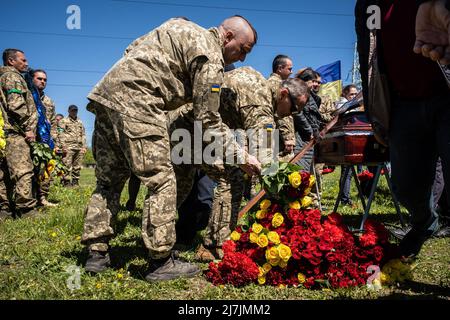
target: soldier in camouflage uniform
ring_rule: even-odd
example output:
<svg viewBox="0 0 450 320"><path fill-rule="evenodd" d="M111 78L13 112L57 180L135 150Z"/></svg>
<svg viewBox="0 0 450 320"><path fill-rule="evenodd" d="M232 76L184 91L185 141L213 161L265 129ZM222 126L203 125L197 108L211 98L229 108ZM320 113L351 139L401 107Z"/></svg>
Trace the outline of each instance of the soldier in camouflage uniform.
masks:
<svg viewBox="0 0 450 320"><path fill-rule="evenodd" d="M0 178L0 202L1 210L7 213L14 212L17 217L36 214L36 200L33 196L32 190L33 170L33 166L29 142L35 141L35 136L37 121L37 113L33 98L21 73L28 69L28 63L23 52L17 49L6 49L3 53L3 59L4 67L0 67L0 85L7 103L4 107L7 117L5 124L5 130L7 134L6 157L1 169L2 173Z"/></svg>
<svg viewBox="0 0 450 320"><path fill-rule="evenodd" d="M56 120L55 105L52 99L44 93L47 83L47 75L45 71L41 69L35 69L32 73L32 79L34 86L38 89L42 104L45 108L46 117L51 125L51 136L55 144L55 152L59 152L56 146L57 134L57 129ZM47 200L48 195L51 181L51 177L48 179L38 182L37 192L37 196L38 204L44 206L53 207L57 204L52 203Z"/></svg>
<svg viewBox="0 0 450 320"><path fill-rule="evenodd" d="M231 129L238 129L264 132L269 136L266 141L271 141L272 131L275 127L275 117L280 118L289 116L292 111L305 104L309 95L306 83L297 79L290 79L283 82L272 82L267 80L257 71L249 67L242 67L226 73L222 89L220 107L219 111L224 123ZM229 165L219 166L203 165L202 168L208 176L218 183L214 194L212 210L204 240L204 244L198 248L197 259L204 261L210 261L221 256L220 248L235 227L243 193L243 173L238 167ZM190 189L192 180L191 176L192 166L189 171L189 165L184 164L176 167L178 203L183 203L182 195L188 194ZM193 112L187 105L183 111L175 115L170 114L171 121L171 131L180 128L192 128ZM271 146L269 142L267 146L258 144L258 154L262 163L266 163L272 161ZM296 106L292 106L292 101L295 101Z"/></svg>
<svg viewBox="0 0 450 320"><path fill-rule="evenodd" d="M58 135L59 143L63 148L65 155L62 160L69 171L63 176L62 183L66 186L79 186L79 181L82 161L87 149L86 140L85 129L81 120L77 117L78 107L74 105L70 105L68 109L69 116L59 122L59 126L61 131ZM52 126L52 134L53 132L53 124Z"/></svg>
<svg viewBox="0 0 450 320"><path fill-rule="evenodd" d="M192 101L195 118L201 121L204 128L212 129L225 140L224 149L233 147L237 144L231 139L231 133L222 123L219 113L219 94L223 79L224 65L244 59L258 39L256 33L248 21L241 17L236 16L227 19L217 28L207 30L185 19L171 19L131 44L124 55L94 88L89 95L90 102L86 108L96 115L93 143L93 149L97 164L96 171L97 185L86 210L84 229L81 241L89 247L89 255L86 265L86 271L95 273L105 270L110 264L108 241L114 236L113 222L119 209L119 198L125 182L132 171L149 190L144 202L142 226L142 236L150 256L150 270L145 279L151 282L192 276L200 272L196 266L176 259L170 252L175 243L176 195L175 176L170 157L170 146L166 113ZM250 173L257 172L260 164L253 156L247 156L247 163L241 166Z"/></svg>

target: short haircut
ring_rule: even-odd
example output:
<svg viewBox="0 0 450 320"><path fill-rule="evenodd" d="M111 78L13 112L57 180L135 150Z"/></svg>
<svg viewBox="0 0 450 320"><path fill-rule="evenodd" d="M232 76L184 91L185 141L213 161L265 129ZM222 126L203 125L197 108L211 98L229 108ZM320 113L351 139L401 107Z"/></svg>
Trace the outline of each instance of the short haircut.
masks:
<svg viewBox="0 0 450 320"><path fill-rule="evenodd" d="M24 53L22 50L11 48L7 49L6 48L3 52L3 56L2 57L3 61L3 65L6 66L7 66L8 61L10 58L14 58L15 60L17 52Z"/></svg>
<svg viewBox="0 0 450 320"><path fill-rule="evenodd" d="M58 114L57 113L55 117L60 117L64 118L64 115L59 113Z"/></svg>
<svg viewBox="0 0 450 320"><path fill-rule="evenodd" d="M350 84L348 85L343 88L341 96L344 96L348 94L352 88L353 88L357 89L356 85L352 84Z"/></svg>
<svg viewBox="0 0 450 320"><path fill-rule="evenodd" d="M247 19L240 15L235 15L231 17L238 17L242 19L249 25L253 32L254 38L254 45L256 45L258 37L257 32L255 28L253 26Z"/></svg>
<svg viewBox="0 0 450 320"><path fill-rule="evenodd" d="M302 80L306 82L307 81L314 80L317 78L316 74L317 74L312 68L308 67L308 68L302 70L296 74L295 78L297 78Z"/></svg>
<svg viewBox="0 0 450 320"><path fill-rule="evenodd" d="M298 78L289 78L283 81L282 80L281 87L283 88L287 88L292 96L296 98L296 97L305 95L307 99L309 99L310 93L309 89L306 83L302 80Z"/></svg>
<svg viewBox="0 0 450 320"><path fill-rule="evenodd" d="M31 76L34 77L35 73L39 72L41 73L45 73L43 74L47 75L46 71L42 69L34 69L30 71Z"/></svg>
<svg viewBox="0 0 450 320"><path fill-rule="evenodd" d="M274 74L277 70L279 66L281 66L285 65L288 59L291 60L289 56L280 54L275 57L272 64L272 71Z"/></svg>

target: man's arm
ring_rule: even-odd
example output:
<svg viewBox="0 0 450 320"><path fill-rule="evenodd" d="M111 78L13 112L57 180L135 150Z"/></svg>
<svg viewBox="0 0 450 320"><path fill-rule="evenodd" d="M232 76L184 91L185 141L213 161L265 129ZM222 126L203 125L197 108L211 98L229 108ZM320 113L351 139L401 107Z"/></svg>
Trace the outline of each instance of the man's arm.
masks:
<svg viewBox="0 0 450 320"><path fill-rule="evenodd" d="M291 153L293 150L295 146L295 136L294 121L292 116L288 116L283 118L275 117L275 121L277 129L279 129L280 133L281 136L284 143L285 151L289 153Z"/></svg>

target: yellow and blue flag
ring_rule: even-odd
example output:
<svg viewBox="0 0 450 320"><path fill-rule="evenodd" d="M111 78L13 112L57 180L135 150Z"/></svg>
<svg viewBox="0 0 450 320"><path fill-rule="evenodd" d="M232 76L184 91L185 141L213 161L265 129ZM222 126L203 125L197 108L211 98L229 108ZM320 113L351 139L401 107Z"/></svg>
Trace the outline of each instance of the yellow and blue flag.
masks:
<svg viewBox="0 0 450 320"><path fill-rule="evenodd" d="M321 74L322 82L321 88L318 94L322 97L327 96L334 101L338 101L342 91L341 68L341 62L339 59L338 61L319 67L316 71Z"/></svg>

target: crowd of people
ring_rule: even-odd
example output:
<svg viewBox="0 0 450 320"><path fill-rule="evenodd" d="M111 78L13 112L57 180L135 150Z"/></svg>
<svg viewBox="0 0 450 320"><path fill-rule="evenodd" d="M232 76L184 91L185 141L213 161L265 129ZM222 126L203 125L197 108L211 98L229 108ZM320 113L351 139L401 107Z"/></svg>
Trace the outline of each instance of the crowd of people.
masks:
<svg viewBox="0 0 450 320"><path fill-rule="evenodd" d="M221 247L234 228L244 192L245 181L261 172L262 165L273 160L272 149L258 143L258 156L253 155L245 145L238 144L232 130L262 130L269 141L275 128L279 130L280 158L291 156L312 140L319 141L320 131L331 118L336 107L355 96L358 90L354 84L344 88L341 101L324 101L320 96L321 75L311 68L303 68L292 77L293 61L288 55L278 55L273 61L271 76L267 79L252 67L229 68L236 61L243 62L258 40L257 32L249 21L240 15L226 18L218 27L205 29L183 17L173 18L131 43L124 55L95 86L88 96L87 110L95 114L95 129L93 135L93 151L96 161L96 187L85 210L84 229L81 240L89 252L84 269L92 274L102 272L111 266L110 241L115 235L114 221L120 208L120 195L128 179L132 179L129 185L130 198L126 205L127 209L134 210L140 183L147 188L142 214L142 236L149 253L149 270L145 279L150 282L193 276L201 271L196 265L182 260L173 252L176 244L190 244L197 230L206 227L206 234L195 256L202 261L211 261L222 257ZM441 43L426 34L416 44L417 54L413 52L416 13L420 7L424 16L431 10L438 12L439 19L450 19L443 0L430 1L413 5L407 0L393 2L360 0L356 7L356 27L366 110L378 139L390 145L392 174L396 195L411 214L411 225L400 243L402 254L406 259L417 255L423 243L439 229L438 217L431 195L437 160L440 156L444 181L449 181L450 97L444 78L433 59L448 60L448 42ZM28 66L23 51L5 49L0 77L5 98L3 114L8 121L6 158L2 163L2 184L10 177L14 187L5 190L15 194L14 203L2 192L2 212L16 211L20 217L33 210L38 202L32 192L33 170L29 142L40 138L36 131L37 115L31 92L21 74ZM241 160L231 163L198 161L199 153L187 152L181 164L172 162L173 131L185 128L194 138L197 123L222 143L218 152ZM83 127L76 114L77 109L71 106L68 117L51 127L56 153L62 150L68 163L72 163L72 178L63 178L63 184L78 184L79 168L77 163L86 149ZM389 92L376 92L376 99L389 101L389 128L378 121L376 110L381 101L373 101L374 82L381 73L388 82ZM366 25L367 7L373 3L382 6L383 21L382 30L369 30ZM44 92L46 83L36 84L47 110L47 119L52 123L54 106ZM322 169L314 163L312 149L299 163L304 169L317 174ZM44 70L34 72L37 83L46 77ZM433 26L438 20L427 21L422 27ZM435 32L450 34L439 25ZM201 144L207 149L211 141L202 140ZM376 66L379 73L374 76L374 57ZM201 182L205 175L211 179Z"/></svg>
<svg viewBox="0 0 450 320"><path fill-rule="evenodd" d="M60 156L67 169L65 174L62 178L64 185L78 186L82 160L82 155L87 151L84 125L77 116L78 108L74 104L68 107L69 116L65 117L61 114L57 114L54 102L44 91L47 85L47 72L42 69L30 69L24 52L18 49L4 49L2 57L4 66L0 68L0 76L1 90L0 103L6 139L5 157L1 159L0 182L0 219L28 217L39 214L38 207L51 207L57 205L48 200L51 177L40 179L38 171L33 162L32 153L32 142L47 144L55 154Z"/></svg>

